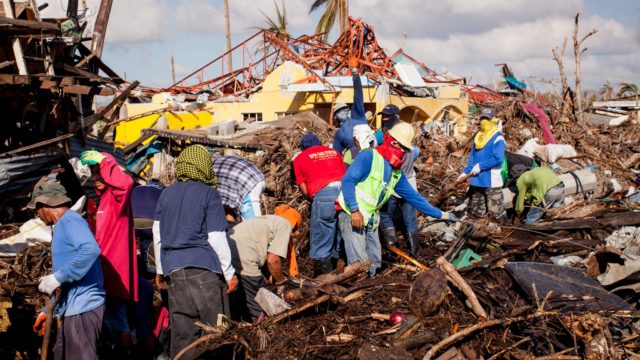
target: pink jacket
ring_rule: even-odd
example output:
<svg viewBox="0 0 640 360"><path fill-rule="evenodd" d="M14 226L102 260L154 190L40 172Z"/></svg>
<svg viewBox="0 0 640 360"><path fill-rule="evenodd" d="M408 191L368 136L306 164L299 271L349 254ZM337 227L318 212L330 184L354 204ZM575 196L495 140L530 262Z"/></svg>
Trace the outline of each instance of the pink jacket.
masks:
<svg viewBox="0 0 640 360"><path fill-rule="evenodd" d="M132 179L119 168L113 156L107 153L102 153L107 157L99 164L101 175L108 186L102 194L96 191L101 196L96 217L96 239L101 251L101 263L106 293L123 299L137 301L138 296L137 281L138 276L137 267L137 253L130 201L133 184Z"/></svg>

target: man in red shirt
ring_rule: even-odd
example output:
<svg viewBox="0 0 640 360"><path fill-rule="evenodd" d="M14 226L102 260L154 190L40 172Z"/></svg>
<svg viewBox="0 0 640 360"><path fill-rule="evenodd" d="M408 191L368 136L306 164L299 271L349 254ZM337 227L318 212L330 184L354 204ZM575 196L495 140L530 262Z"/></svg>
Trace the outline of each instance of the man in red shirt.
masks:
<svg viewBox="0 0 640 360"><path fill-rule="evenodd" d="M294 160L293 164L297 184L305 196L312 200L311 213L310 242L310 256L314 261L314 277L333 271L333 264L332 259L338 257L339 233L337 229L337 212L335 206L335 202L341 190L341 180L346 170L342 157L336 150L322 145L316 134L307 134L302 137L300 144L302 151Z"/></svg>

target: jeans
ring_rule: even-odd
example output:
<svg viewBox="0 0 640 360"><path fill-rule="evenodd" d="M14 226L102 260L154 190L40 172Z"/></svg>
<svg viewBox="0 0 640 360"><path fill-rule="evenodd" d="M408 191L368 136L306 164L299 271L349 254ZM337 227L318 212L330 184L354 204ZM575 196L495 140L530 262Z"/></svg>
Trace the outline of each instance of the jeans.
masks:
<svg viewBox="0 0 640 360"><path fill-rule="evenodd" d="M260 201L261 194L263 193L265 186L265 181L259 181L254 187L244 198L240 207L240 210L243 221L244 220L260 216L262 216Z"/></svg>
<svg viewBox="0 0 640 360"><path fill-rule="evenodd" d="M544 216L545 209L561 207L564 203L565 191L565 187L563 183L561 183L553 187L548 190L544 197L543 203L538 206L532 206L529 210L526 216L525 224L532 224L536 222Z"/></svg>
<svg viewBox="0 0 640 360"><path fill-rule="evenodd" d="M169 276L168 299L170 315L171 337L171 357L175 356L179 351L200 337L201 329L194 324L197 321L216 326L218 313L229 316L229 301L226 293L227 285L221 275L206 269L192 268L187 268L172 271ZM190 353L186 353L186 358L190 358Z"/></svg>
<svg viewBox="0 0 640 360"><path fill-rule="evenodd" d="M407 233L414 233L418 231L417 220L417 213L414 207L403 199L393 196L391 196L383 209L380 213L380 225L382 229L391 228L395 228L393 220L393 216L397 208L400 207L405 228Z"/></svg>
<svg viewBox="0 0 640 360"><path fill-rule="evenodd" d="M381 245L378 236L378 228L371 225L371 222L363 228L357 230L352 228L351 221L351 215L342 210L338 215L340 231L344 240L344 244L348 265L360 261L364 262L371 261L371 266L369 269L369 275L373 276L381 265Z"/></svg>
<svg viewBox="0 0 640 360"><path fill-rule="evenodd" d="M268 285L264 276L250 276L240 275L239 278L240 282L237 290L230 295L230 298L233 309L234 320L243 320L247 322L255 322L263 311L261 307L255 298L260 288L267 287Z"/></svg>
<svg viewBox="0 0 640 360"><path fill-rule="evenodd" d="M311 208L310 241L310 258L314 260L322 260L331 257L338 258L339 242L340 238L337 226L338 226L337 212L335 208L335 202L340 192L340 187L339 183L334 186L330 185L326 186L316 193L313 198Z"/></svg>

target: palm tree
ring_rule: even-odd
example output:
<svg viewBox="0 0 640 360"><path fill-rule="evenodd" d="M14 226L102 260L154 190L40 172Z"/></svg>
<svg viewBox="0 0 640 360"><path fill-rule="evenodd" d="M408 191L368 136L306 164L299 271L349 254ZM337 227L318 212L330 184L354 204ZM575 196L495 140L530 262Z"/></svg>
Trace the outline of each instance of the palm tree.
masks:
<svg viewBox="0 0 640 360"><path fill-rule="evenodd" d="M311 6L309 14L320 8L322 6L324 6L324 12L320 19L316 28L316 33L323 33L325 34L320 38L326 42L329 33L332 29L335 23L336 17L339 17L340 25L340 33L346 32L348 25L348 0L315 0Z"/></svg>
<svg viewBox="0 0 640 360"><path fill-rule="evenodd" d="M282 9L278 6L275 0L274 1L274 5L276 9L276 17L277 18L273 19L260 10L264 17L267 25L266 29L270 30L280 35L289 36L287 28L288 22L287 18L285 5L283 0L281 4L282 5Z"/></svg>
<svg viewBox="0 0 640 360"><path fill-rule="evenodd" d="M618 94L619 97L622 97L629 93L632 95L636 95L635 96L636 107L638 104L638 96L639 94L637 85L633 83L621 83L620 86Z"/></svg>
<svg viewBox="0 0 640 360"><path fill-rule="evenodd" d="M606 101L613 99L614 89L613 87L609 81L608 81L600 88L599 92L602 97L603 100Z"/></svg>

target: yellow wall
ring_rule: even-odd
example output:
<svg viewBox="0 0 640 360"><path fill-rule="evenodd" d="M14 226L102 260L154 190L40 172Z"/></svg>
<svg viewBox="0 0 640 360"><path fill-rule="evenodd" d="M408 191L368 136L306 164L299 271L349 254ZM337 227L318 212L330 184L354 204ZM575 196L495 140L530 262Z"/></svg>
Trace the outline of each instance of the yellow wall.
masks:
<svg viewBox="0 0 640 360"><path fill-rule="evenodd" d="M285 62L265 78L260 91L250 96L249 101L217 102L208 102L203 111L196 113L172 113L175 117L168 116L170 129L186 129L231 119L242 121L244 113L262 113L263 122L277 119L277 113L311 110L318 104L330 105L334 94L330 92L287 92L287 85L307 77L307 73L303 67L292 62ZM420 121L430 121L435 118L439 119L442 107L453 106L461 119L456 128L457 132L464 131L468 109L468 102L466 98L428 98L389 96L384 99L377 99L376 87L365 87L363 90L365 103L374 104L376 113L389 103L395 104L402 110L408 107L403 113L413 113L414 108L419 109L420 116L416 119ZM118 124L116 132L116 146L124 146L138 139L141 130L150 126L160 115L151 115L142 118ZM166 107L172 108L171 100L164 94L154 95L152 103L134 104L124 104L123 117L130 117ZM353 103L353 87L343 87L336 95L336 102ZM452 97L461 93L458 87L451 86L440 88L441 97ZM379 116L375 125L379 127Z"/></svg>

